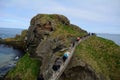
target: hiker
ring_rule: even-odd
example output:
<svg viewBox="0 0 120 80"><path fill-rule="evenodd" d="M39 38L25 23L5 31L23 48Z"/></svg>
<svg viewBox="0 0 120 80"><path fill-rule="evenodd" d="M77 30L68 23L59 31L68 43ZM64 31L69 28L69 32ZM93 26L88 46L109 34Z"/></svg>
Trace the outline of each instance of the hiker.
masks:
<svg viewBox="0 0 120 80"><path fill-rule="evenodd" d="M80 39L80 37L77 37L76 41L79 41Z"/></svg>
<svg viewBox="0 0 120 80"><path fill-rule="evenodd" d="M57 71L61 68L60 67L62 64L63 63L62 58L57 58L55 62L55 63L52 68L54 71Z"/></svg>
<svg viewBox="0 0 120 80"><path fill-rule="evenodd" d="M63 58L64 63L69 56L70 54L70 51L69 53L68 51L64 53Z"/></svg>
<svg viewBox="0 0 120 80"><path fill-rule="evenodd" d="M88 36L92 35L90 34L92 33L88 33Z"/></svg>
<svg viewBox="0 0 120 80"><path fill-rule="evenodd" d="M71 48L75 46L76 38L72 38L71 41Z"/></svg>
<svg viewBox="0 0 120 80"><path fill-rule="evenodd" d="M97 35L95 33L91 33L91 35Z"/></svg>
<svg viewBox="0 0 120 80"><path fill-rule="evenodd" d="M75 40L72 44L72 47L76 46L75 45Z"/></svg>
<svg viewBox="0 0 120 80"><path fill-rule="evenodd" d="M44 80L43 75L44 74L40 74L40 76L36 79L39 80Z"/></svg>

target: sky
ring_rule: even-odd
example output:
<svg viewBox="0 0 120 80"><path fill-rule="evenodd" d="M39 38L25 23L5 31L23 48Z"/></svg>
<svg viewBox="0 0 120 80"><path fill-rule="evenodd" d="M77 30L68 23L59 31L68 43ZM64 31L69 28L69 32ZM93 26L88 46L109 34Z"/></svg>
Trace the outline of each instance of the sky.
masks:
<svg viewBox="0 0 120 80"><path fill-rule="evenodd" d="M60 14L64 15L70 20L71 24L74 24L85 30L89 31L87 32L103 33L120 34L120 0L0 0L0 28L20 28L25 29L29 28L31 18L38 14Z"/></svg>

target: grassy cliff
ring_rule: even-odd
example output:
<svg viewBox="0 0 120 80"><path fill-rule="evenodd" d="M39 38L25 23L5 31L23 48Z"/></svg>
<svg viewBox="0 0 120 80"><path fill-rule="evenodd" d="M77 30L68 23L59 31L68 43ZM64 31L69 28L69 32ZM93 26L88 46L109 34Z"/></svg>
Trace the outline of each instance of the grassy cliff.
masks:
<svg viewBox="0 0 120 80"><path fill-rule="evenodd" d="M48 35L49 38L54 39L55 39L55 38L60 40L65 43L66 46L69 46L71 42L71 38L81 36L83 36L87 34L87 32L81 29L77 26L70 24L66 17L65 17L61 15L55 15L57 14L52 15L48 15L44 14L46 15L41 15L42 17L39 21L42 23L40 24L44 24L48 21L53 21L54 29L55 29L54 32L51 33L49 37ZM6 77L6 80L12 80L16 79L25 80L36 80L38 75L39 75L40 63L38 62L41 62L37 60L28 56L28 54L25 54L18 62L15 68L13 69L9 72L8 73ZM23 31L21 35L16 35L16 37L11 39L11 38L6 39L7 42L8 40L8 42L12 40L19 41L24 41L25 36L27 31L25 31L27 30ZM35 24L34 19L39 18L39 14L38 16L32 19L31 21L31 25L33 25L34 22ZM34 43L39 42L35 39L35 40L31 42L34 42L30 44L36 44ZM32 35L29 34L33 31L31 30L29 30L28 37ZM29 48L32 49L36 49L32 47L33 48ZM32 53L34 54L36 52ZM31 50L33 51L35 50Z"/></svg>
<svg viewBox="0 0 120 80"><path fill-rule="evenodd" d="M37 77L39 72L40 61L37 60L29 57L28 53L26 53L18 62L15 68L10 71L7 75L6 79L9 80L22 80L20 79L25 80L36 80Z"/></svg>
<svg viewBox="0 0 120 80"><path fill-rule="evenodd" d="M101 38L99 37L93 36L82 42L78 45L75 51L75 57L79 58L77 59L81 59L84 61L88 64L91 65L94 70L98 73L100 73L104 75L107 79L108 80L109 78L109 77L113 80L119 80L120 78L119 76L120 72L120 47L118 46L114 43L112 41ZM87 34L87 32L81 29L77 26L70 24L66 17L62 16L63 15L58 15L54 14L54 15L41 14L34 17L31 21L31 26L28 31L28 37L32 35L33 35L31 38L27 38L30 39L34 39L31 43L33 44L37 42L39 42L36 37L35 38L33 34L32 29L35 25L36 27L36 23L41 22L38 24L43 25L48 21L52 21L50 22L56 27L54 27L54 31L49 35L47 35L47 38L55 39L57 38L63 42L64 42L64 44L69 46L72 38L75 38L79 36L81 37ZM26 54L18 61L17 66L13 69L7 74L6 79L11 80L19 79L22 80L36 80L39 73L40 63L41 62L37 60L28 56L28 54ZM16 36L16 39L19 40L23 39L23 37L20 38ZM33 47L29 48L32 49L33 49ZM32 50L33 51L37 49ZM58 53L57 55L59 55ZM40 26L39 27L40 29ZM61 56L61 53L60 54Z"/></svg>
<svg viewBox="0 0 120 80"><path fill-rule="evenodd" d="M78 46L77 47L75 53L76 57L78 57L78 58L83 60L89 64L94 68L97 73L101 73L105 75L108 79L109 76L112 80L119 80L120 78L119 73L120 75L120 46L117 45L112 41L102 38L94 36L91 37L84 41Z"/></svg>

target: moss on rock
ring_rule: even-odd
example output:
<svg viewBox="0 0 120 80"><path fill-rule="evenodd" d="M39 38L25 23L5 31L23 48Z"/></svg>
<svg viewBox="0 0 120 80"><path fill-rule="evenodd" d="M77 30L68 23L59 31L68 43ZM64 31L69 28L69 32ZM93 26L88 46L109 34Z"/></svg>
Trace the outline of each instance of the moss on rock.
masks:
<svg viewBox="0 0 120 80"><path fill-rule="evenodd" d="M112 41L102 38L94 36L93 36L91 37L86 40L82 42L81 43L81 44L77 46L75 53L75 57L79 58L77 59L82 59L84 61L88 64L91 65L94 70L98 73L102 73L102 75L106 76L107 80L109 80L110 77L113 80L119 80L120 78L119 73L120 75L120 53L119 55L120 51L120 46L117 45Z"/></svg>
<svg viewBox="0 0 120 80"><path fill-rule="evenodd" d="M41 63L39 63L41 62L36 59L30 58L28 53L24 55L18 62L15 68L13 69L7 74L6 79L7 80L36 80L39 73L39 67Z"/></svg>

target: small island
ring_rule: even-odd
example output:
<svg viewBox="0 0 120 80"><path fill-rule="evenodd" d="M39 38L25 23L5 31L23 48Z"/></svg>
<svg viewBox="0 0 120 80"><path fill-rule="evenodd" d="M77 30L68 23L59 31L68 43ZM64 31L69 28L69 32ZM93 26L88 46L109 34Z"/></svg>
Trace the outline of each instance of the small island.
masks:
<svg viewBox="0 0 120 80"><path fill-rule="evenodd" d="M12 69L6 74L5 79L6 80L37 80L41 75L41 73L45 80L48 80L51 75L52 75L53 71L51 67L53 66L56 59L62 56L68 50L71 45L72 42L78 37L82 38L85 37L90 34L86 31L75 25L70 23L70 21L64 15L56 14L38 14L31 19L30 26L28 30L24 30L21 35L16 35L16 37L14 38L0 39L0 43L4 44L11 45L24 51L24 56L17 62L16 67ZM58 80L119 80L120 78L119 73L120 75L120 46L116 45L113 41L98 37L94 34L90 36L84 40L80 41L82 42L76 46L74 53L69 63L64 71Z"/></svg>

